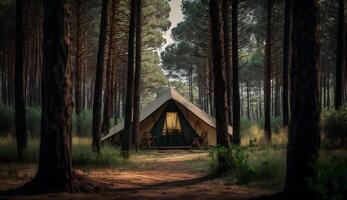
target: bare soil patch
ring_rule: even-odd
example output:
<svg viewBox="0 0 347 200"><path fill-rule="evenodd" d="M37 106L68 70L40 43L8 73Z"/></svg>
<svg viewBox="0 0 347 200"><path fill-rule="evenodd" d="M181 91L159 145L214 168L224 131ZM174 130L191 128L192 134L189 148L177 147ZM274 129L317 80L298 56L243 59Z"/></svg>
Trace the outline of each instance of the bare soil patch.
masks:
<svg viewBox="0 0 347 200"><path fill-rule="evenodd" d="M109 190L99 193L85 193L71 194L67 193L61 194L51 194L31 196L12 197L8 199L246 199L260 195L269 194L272 192L262 188L251 186L246 186L228 185L219 179L210 179L206 177L208 165L208 153L201 151L192 151L174 150L166 151L165 150L145 152L132 157L130 161L133 167L128 168L112 168L90 169L81 168L79 172L92 179L109 187ZM0 191L18 187L31 179L35 174L37 165L32 164L0 164Z"/></svg>

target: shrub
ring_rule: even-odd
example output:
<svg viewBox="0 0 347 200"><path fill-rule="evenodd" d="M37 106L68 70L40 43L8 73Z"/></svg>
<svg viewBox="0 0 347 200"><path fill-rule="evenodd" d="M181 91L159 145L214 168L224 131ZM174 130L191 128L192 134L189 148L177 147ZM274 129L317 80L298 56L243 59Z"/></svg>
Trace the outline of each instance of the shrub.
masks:
<svg viewBox="0 0 347 200"><path fill-rule="evenodd" d="M284 180L286 160L283 152L276 150L267 147L263 149L255 149L237 146L233 146L229 148L221 147L216 147L211 150L210 155L212 159L212 162L210 170L211 175L215 176L219 176L225 178L229 182L236 183L240 183L244 184L252 182L257 182L269 186L274 186L279 188L282 184ZM226 157L227 167L227 171L224 173L219 173L217 164L218 154L222 154Z"/></svg>
<svg viewBox="0 0 347 200"><path fill-rule="evenodd" d="M318 195L322 197L323 200L340 200L347 199L347 157L343 158L334 156L327 159L322 159L318 161L318 162L314 167L317 173L316 178L309 180L311 187Z"/></svg>
<svg viewBox="0 0 347 200"><path fill-rule="evenodd" d="M236 183L244 183L249 182L252 178L252 177L255 172L248 164L248 155L246 152L245 148L238 146L233 146L229 148L218 146L214 148L213 148L210 153L210 157L212 158L211 173L212 175L219 176L223 175L230 181ZM219 155L223 155L226 159L226 166L227 170L224 175L219 170L218 165L217 160L218 162L218 157Z"/></svg>
<svg viewBox="0 0 347 200"><path fill-rule="evenodd" d="M343 145L347 143L347 106L345 106L340 108L340 110L336 111L337 110L323 112L322 119L322 128L326 135L327 142L334 143L339 145Z"/></svg>

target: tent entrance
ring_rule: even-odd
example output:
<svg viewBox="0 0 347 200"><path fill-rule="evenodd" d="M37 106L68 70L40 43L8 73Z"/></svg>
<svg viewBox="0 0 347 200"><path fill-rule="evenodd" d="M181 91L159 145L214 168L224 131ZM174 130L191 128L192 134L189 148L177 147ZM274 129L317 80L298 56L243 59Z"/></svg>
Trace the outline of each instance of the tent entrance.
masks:
<svg viewBox="0 0 347 200"><path fill-rule="evenodd" d="M163 129L162 134L165 135L178 135L182 134L182 130L178 112L166 112L165 115L165 120Z"/></svg>
<svg viewBox="0 0 347 200"><path fill-rule="evenodd" d="M196 131L192 128L187 120L178 108L174 101L169 101L169 102L161 115L156 123L153 127L151 131L155 141L155 146L160 147L169 147L190 146L192 144L194 137L197 137Z"/></svg>

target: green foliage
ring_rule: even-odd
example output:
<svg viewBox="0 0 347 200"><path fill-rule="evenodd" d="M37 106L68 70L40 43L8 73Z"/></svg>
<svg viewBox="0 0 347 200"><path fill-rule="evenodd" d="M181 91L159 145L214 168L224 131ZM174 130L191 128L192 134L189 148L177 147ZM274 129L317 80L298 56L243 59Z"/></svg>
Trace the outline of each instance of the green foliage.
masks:
<svg viewBox="0 0 347 200"><path fill-rule="evenodd" d="M103 146L101 150L100 154L94 153L90 145L81 144L77 144L73 146L72 156L73 160L73 165L81 166L82 167L104 167L111 166L109 167L116 166L124 162L125 161L121 159L119 150L111 146Z"/></svg>
<svg viewBox="0 0 347 200"><path fill-rule="evenodd" d="M248 155L246 151L243 147L237 146L233 146L229 148L218 146L212 149L210 153L210 156L214 162L213 163L211 167L211 171L213 175L222 175L224 174L220 174L219 167L217 162L219 156L222 156L226 158L227 176L233 181L231 182L244 183L249 182L252 178L252 177L255 172L248 164Z"/></svg>
<svg viewBox="0 0 347 200"><path fill-rule="evenodd" d="M324 200L340 200L347 199L347 157L343 158L334 156L324 160L320 160L314 167L317 173L317 175L314 179L310 179L309 181L312 189L318 193L322 198Z"/></svg>
<svg viewBox="0 0 347 200"><path fill-rule="evenodd" d="M16 143L12 140L9 138L1 138L2 142L0 144L0 163L8 163L17 162L17 156ZM38 140L29 140L28 143L28 148L24 151L23 162L26 163L34 163L38 162L39 143Z"/></svg>
<svg viewBox="0 0 347 200"><path fill-rule="evenodd" d="M14 110L12 107L6 106L2 104L0 104L0 136L4 136L7 135L13 131L14 131L14 121L15 119L14 114Z"/></svg>
<svg viewBox="0 0 347 200"><path fill-rule="evenodd" d="M242 136L251 134L251 129L255 124L254 122L245 117L241 117L240 124L241 137Z"/></svg>
<svg viewBox="0 0 347 200"><path fill-rule="evenodd" d="M216 147L211 150L210 154L212 161L210 173L215 176L219 176L225 178L227 182L236 183L246 184L252 182L258 182L264 185L280 187L284 180L285 168L285 157L284 153L268 148L261 149L249 148L238 146L233 146L229 148L221 147ZM218 155L224 155L227 161L227 172L223 174L218 173L218 165L216 164L218 159Z"/></svg>
<svg viewBox="0 0 347 200"><path fill-rule="evenodd" d="M91 146L90 140L81 138L79 139L73 138L72 153L72 159L73 165L83 167L115 167L125 163L125 161L120 158L119 150L111 146L103 146L99 155L93 152ZM13 163L17 162L17 156L16 145L14 141L10 138L0 138L2 142L0 142L0 163ZM38 163L39 157L39 140L35 139L28 141L28 146L24 154L24 163Z"/></svg>
<svg viewBox="0 0 347 200"><path fill-rule="evenodd" d="M343 145L347 143L347 106L345 106L340 108L340 110L336 111L337 110L328 111L324 111L322 115L322 129L326 134L327 141L335 145L336 144Z"/></svg>
<svg viewBox="0 0 347 200"><path fill-rule="evenodd" d="M84 109L80 114L79 118L81 125L80 123L81 128L81 132L79 136L91 136L92 124L92 110ZM77 120L78 120L76 115L74 111L72 120L73 126L73 132L76 133L77 127Z"/></svg>

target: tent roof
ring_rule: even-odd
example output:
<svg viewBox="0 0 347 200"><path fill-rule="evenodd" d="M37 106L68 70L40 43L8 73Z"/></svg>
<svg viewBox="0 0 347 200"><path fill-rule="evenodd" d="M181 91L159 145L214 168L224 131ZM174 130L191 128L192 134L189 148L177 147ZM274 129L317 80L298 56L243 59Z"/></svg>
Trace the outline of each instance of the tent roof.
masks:
<svg viewBox="0 0 347 200"><path fill-rule="evenodd" d="M153 102L148 105L148 106L141 110L140 115L140 122L147 118L149 116L153 113L164 104L170 100L173 100L177 102L194 114L203 121L212 127L216 128L216 126L215 119L200 109L181 95L174 89L170 88L157 97ZM108 134L102 137L101 140L103 141L114 135L124 129L124 121L123 121L119 123L115 126L116 127L111 128ZM232 128L230 125L228 128L228 133L232 135Z"/></svg>

